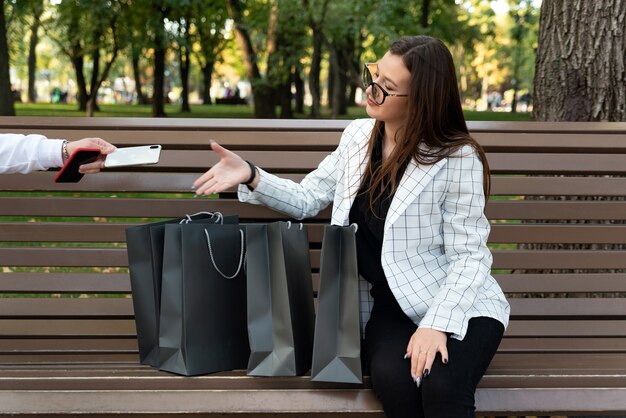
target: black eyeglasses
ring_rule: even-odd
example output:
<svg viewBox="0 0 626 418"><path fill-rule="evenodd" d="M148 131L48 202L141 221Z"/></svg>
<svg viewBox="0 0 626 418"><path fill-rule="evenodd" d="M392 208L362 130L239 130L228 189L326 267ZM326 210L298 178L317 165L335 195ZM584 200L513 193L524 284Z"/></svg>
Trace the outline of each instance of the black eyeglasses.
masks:
<svg viewBox="0 0 626 418"><path fill-rule="evenodd" d="M373 81L372 73L377 71L378 64L374 63L365 63L362 77L365 88L371 87L371 95L374 102L378 105L382 105L388 96L404 97L408 97L408 94L393 94L388 92L380 85L376 82Z"/></svg>

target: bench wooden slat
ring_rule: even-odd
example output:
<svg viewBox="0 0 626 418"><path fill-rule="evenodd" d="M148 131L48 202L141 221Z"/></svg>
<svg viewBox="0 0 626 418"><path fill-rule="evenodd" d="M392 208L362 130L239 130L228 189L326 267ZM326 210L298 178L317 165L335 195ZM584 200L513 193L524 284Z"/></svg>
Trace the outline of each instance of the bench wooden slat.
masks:
<svg viewBox="0 0 626 418"><path fill-rule="evenodd" d="M548 220L552 221L571 220L626 220L626 201L619 201L490 201L487 205L485 212L486 216L491 220Z"/></svg>
<svg viewBox="0 0 626 418"><path fill-rule="evenodd" d="M0 216L48 216L129 217L140 217L173 218L204 211L220 212L225 215L236 214L243 220L258 219L273 221L286 218L286 216L267 208L231 200L204 198L193 199L191 193L187 199L163 199L147 198L143 199L123 198L82 198L78 199L50 197L46 198L28 197L0 197ZM330 210L325 208L315 219L326 220L330 218Z"/></svg>
<svg viewBox="0 0 626 418"><path fill-rule="evenodd" d="M333 390L331 396L323 390L297 391L287 389L280 391L179 391L174 389L169 391L148 391L136 392L120 390L110 391L0 391L0 400L8 412L18 414L39 414L44 413L73 414L77 412L75 405L80 405L80 413L110 417L117 416L121 413L130 413L134 416L146 416L156 412L164 414L209 412L215 414L234 412L241 413L252 413L259 418L274 416L276 410L288 405L289 411L280 415L304 418L325 418L348 412L356 418L380 418L384 416L373 392L369 390ZM591 413L603 410L589 405L611 405L611 410L626 410L626 388L612 388L599 391L579 389L562 390L554 389L511 391L504 389L478 389L476 396L476 405L479 412L495 415L509 411L525 411L538 415L543 411L587 411ZM57 398L65 399L64 403L54 403ZM240 402L241 396L246 396L246 403Z"/></svg>
<svg viewBox="0 0 626 418"><path fill-rule="evenodd" d="M626 225L548 224L493 224L489 238L489 243L553 243L626 244ZM133 223L71 222L0 222L0 241L31 242L125 242L125 231L127 227L143 224L145 222ZM320 244L323 236L324 224L306 224L310 243Z"/></svg>
<svg viewBox="0 0 626 418"><path fill-rule="evenodd" d="M626 269L626 251L610 250L492 250L494 261L492 265L494 269Z"/></svg>
<svg viewBox="0 0 626 418"><path fill-rule="evenodd" d="M491 189L491 195L518 196L554 195L563 196L623 196L626 189L626 177L602 177L504 176L493 175ZM191 193L190 186L201 173L177 173L109 172L105 171L96 176L87 176L77 183L62 183L54 184L55 190L62 191L91 192L95 190L117 194L121 192L154 192L158 193L175 192L187 194ZM9 191L32 191L49 190L56 172L35 172L28 175L15 174L0 176L0 190ZM301 181L305 174L286 174L280 176L297 182ZM228 189L231 193L236 190Z"/></svg>
<svg viewBox="0 0 626 418"><path fill-rule="evenodd" d="M133 307L131 298L10 298L3 301L0 307L0 318L101 318L107 318L124 319L133 317ZM536 299L526 298L513 298L509 300L511 307L511 317L532 318L537 317L548 319L563 317L578 319L601 317L611 317L615 319L626 319L626 304L623 298L540 298Z"/></svg>
<svg viewBox="0 0 626 418"><path fill-rule="evenodd" d="M17 337L21 338L26 337L37 337L41 338L46 337L54 338L65 337L75 337L79 336L82 338L92 337L121 338L132 338L136 337L136 330L134 320L124 319L94 319L84 320L62 319L23 319L19 320L9 319L0 319L0 335L2 338Z"/></svg>
<svg viewBox="0 0 626 418"><path fill-rule="evenodd" d="M129 274L125 273L61 273L39 272L30 272L28 273L0 273L0 293L97 293L115 294L124 293L131 293Z"/></svg>
<svg viewBox="0 0 626 418"><path fill-rule="evenodd" d="M11 338L13 339L0 339L0 354L59 354L88 352L89 353L112 353L137 354L137 343L135 338L113 339L57 339L50 338L42 339L33 338L23 339ZM507 338L503 339L498 351L502 353L532 353L555 352L562 353L569 352L592 353L597 352L626 353L626 340L618 337L608 338L569 338L565 337L557 338ZM6 370L0 370L0 378L6 376ZM18 377L24 375L17 372Z"/></svg>
<svg viewBox="0 0 626 418"><path fill-rule="evenodd" d="M626 288L626 273L598 273L544 274L498 274L494 275L504 292L509 293L577 293L598 292L602 293L619 292L625 292Z"/></svg>
<svg viewBox="0 0 626 418"><path fill-rule="evenodd" d="M44 353L42 354L57 353L67 353L72 352L79 353L83 352L110 353L138 354L137 342L135 338L113 339L61 339L57 338L41 339L34 338L22 339L13 338L11 339L0 339L0 354L24 353L29 354ZM4 376L1 371L0 376Z"/></svg>
<svg viewBox="0 0 626 418"><path fill-rule="evenodd" d="M74 199L50 197L46 198L26 197L0 197L0 216L45 216L132 217L145 217L172 218L203 211L217 211L227 215L237 213L242 221L251 220L272 221L289 218L284 215L267 208L240 202L235 200L202 198L177 199L87 198ZM490 220L626 220L626 201L491 201L487 204L486 213ZM327 208L311 220L326 222L330 219L330 209Z"/></svg>
<svg viewBox="0 0 626 418"><path fill-rule="evenodd" d="M107 293L124 293L129 294L131 290L129 277L127 273L54 273L33 272L29 273L0 273L0 293L51 293L55 294L72 293L90 294ZM626 292L626 273L574 273L570 274L550 274L548 278L543 274L493 274L505 293L585 293L598 292L603 293ZM314 293L319 289L319 274L314 272L312 276Z"/></svg>
<svg viewBox="0 0 626 418"><path fill-rule="evenodd" d="M492 226L489 238L489 243L555 243L564 244L569 243L592 244L596 243L619 244L626 244L626 225L608 225L564 224L551 225L541 224L530 225L528 224L496 224Z"/></svg>
<svg viewBox="0 0 626 418"><path fill-rule="evenodd" d="M626 188L626 177L574 177L534 176L530 177L524 176L503 176L493 175L491 185L491 195L494 196L502 195L507 196L624 196Z"/></svg>
<svg viewBox="0 0 626 418"><path fill-rule="evenodd" d="M569 154L559 153L556 157L554 154L522 153L492 153L487 156L490 168L494 174L514 173L535 174L545 174L549 173L568 174L617 174L621 175L626 173L626 154L621 154L615 153L607 155L600 155L592 157L586 154Z"/></svg>
<svg viewBox="0 0 626 418"><path fill-rule="evenodd" d="M0 319L0 334L2 338L17 337L49 337L53 338L66 337L105 337L110 338L135 337L135 324L133 320L121 319L86 319L82 320L60 319ZM505 336L512 337L548 337L552 338L561 336L576 337L610 337L626 335L626 321L619 319L609 321L595 320L577 320L515 320L511 322Z"/></svg>
<svg viewBox="0 0 626 418"><path fill-rule="evenodd" d="M626 251L576 250L493 250L493 269L626 269ZM0 265L17 267L22 266L35 267L39 266L78 267L88 266L99 267L127 267L128 263L127 254L124 248L68 248L14 247L4 248L0 247ZM319 269L320 249L311 249L310 254L312 268Z"/></svg>

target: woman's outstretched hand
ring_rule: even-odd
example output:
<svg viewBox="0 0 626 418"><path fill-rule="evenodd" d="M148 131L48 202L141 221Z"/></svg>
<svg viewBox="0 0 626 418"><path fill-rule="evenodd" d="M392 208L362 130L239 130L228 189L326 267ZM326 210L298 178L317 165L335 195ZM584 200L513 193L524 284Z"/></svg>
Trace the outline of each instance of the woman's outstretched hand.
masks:
<svg viewBox="0 0 626 418"><path fill-rule="evenodd" d="M220 159L219 162L212 167L204 174L194 181L193 186L197 195L208 195L222 192L227 189L238 185L248 180L251 174L250 167L247 162L238 155L224 148L212 140L211 145L212 150L217 154Z"/></svg>

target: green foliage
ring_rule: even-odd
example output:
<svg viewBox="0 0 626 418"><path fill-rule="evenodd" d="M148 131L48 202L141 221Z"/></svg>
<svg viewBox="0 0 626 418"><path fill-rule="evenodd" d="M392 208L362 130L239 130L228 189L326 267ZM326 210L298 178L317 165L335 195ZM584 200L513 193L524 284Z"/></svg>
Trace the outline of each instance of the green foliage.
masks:
<svg viewBox="0 0 626 418"><path fill-rule="evenodd" d="M322 82L327 77L328 61L333 54L340 57L352 84L362 62L379 60L393 40L405 35L426 34L441 38L450 47L456 62L463 97L475 99L493 90L504 91L511 88L514 76L518 87L524 91L532 89L539 11L531 0L508 0L511 11L508 15L495 15L491 0L390 0L368 1L338 0L239 0L242 10L241 24L248 32L255 54L253 58L261 73L261 80L250 80L254 85L275 88L290 82L295 71L306 80L312 54L312 24L317 25L323 35ZM160 43L168 50L167 69L170 75L178 74L178 59L175 53L181 47L192 51L192 84L198 77L199 68L214 63L225 62L236 69L231 74L244 74L243 52L234 41L233 22L229 20L226 0L64 0L60 2L45 0L4 0L9 28L13 73L22 79L26 76L28 36L38 10L44 9L41 35L45 42L54 44L67 58L61 59L49 46L39 52L38 69L53 69L52 80L72 74L70 57L84 56L87 79L92 64L90 54L97 49L103 58L110 57L115 44L123 52L111 76L131 76L130 57L140 58L143 69L152 59L155 46ZM151 79L153 71L142 70L142 78ZM171 88L179 88L177 78L170 76ZM428 18L424 21L424 2L429 3Z"/></svg>

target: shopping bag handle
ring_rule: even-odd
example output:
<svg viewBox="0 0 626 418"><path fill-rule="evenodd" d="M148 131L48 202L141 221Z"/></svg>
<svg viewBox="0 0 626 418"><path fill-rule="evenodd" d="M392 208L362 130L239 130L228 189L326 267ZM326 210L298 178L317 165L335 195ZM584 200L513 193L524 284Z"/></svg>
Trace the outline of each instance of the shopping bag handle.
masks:
<svg viewBox="0 0 626 418"><path fill-rule="evenodd" d="M287 221L286 224L287 222L287 229L290 229L291 227L291 223L292 225L291 221ZM299 230L302 230L303 228L303 223L300 223Z"/></svg>
<svg viewBox="0 0 626 418"><path fill-rule="evenodd" d="M239 273L243 264L244 256L244 233L242 229L239 229L240 234L241 238L241 250L239 259L239 263L236 272L232 276L228 276L220 270L216 264L212 249L211 241L209 233L206 227L204 230L207 242L208 249L211 261L215 269L220 275L226 279L232 279L236 277Z"/></svg>
<svg viewBox="0 0 626 418"><path fill-rule="evenodd" d="M214 223L224 224L223 223L223 217L222 213L218 212L211 212L201 211L203 212L198 212L191 215L187 214L186 213L185 218L180 221L179 224L187 224L193 221L192 217L203 214L210 215L212 216L210 217L217 217L216 221Z"/></svg>

